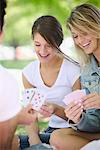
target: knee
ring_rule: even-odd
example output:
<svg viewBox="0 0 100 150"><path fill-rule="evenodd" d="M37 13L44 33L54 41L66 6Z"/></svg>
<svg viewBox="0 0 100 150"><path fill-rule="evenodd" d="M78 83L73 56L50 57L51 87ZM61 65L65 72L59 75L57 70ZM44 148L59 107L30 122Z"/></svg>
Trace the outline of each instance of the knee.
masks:
<svg viewBox="0 0 100 150"><path fill-rule="evenodd" d="M62 139L62 133L60 129L58 130L53 131L50 137L50 141L49 141L51 145L55 147L57 150L61 148L60 147Z"/></svg>
<svg viewBox="0 0 100 150"><path fill-rule="evenodd" d="M67 142L67 139L70 139L70 136L74 134L74 130L70 128L66 128L68 129L61 129L53 131L50 137L50 141L49 141L52 146L53 146L58 150L67 149L65 148L69 149L69 142ZM63 137L63 141L62 139Z"/></svg>
<svg viewBox="0 0 100 150"><path fill-rule="evenodd" d="M50 137L50 142L51 144L55 144L57 140L58 145L59 144L60 144L62 140L61 141L62 137L64 137L68 135L73 135L74 134L74 130L70 128L65 129L67 128L64 129L60 129L53 131Z"/></svg>

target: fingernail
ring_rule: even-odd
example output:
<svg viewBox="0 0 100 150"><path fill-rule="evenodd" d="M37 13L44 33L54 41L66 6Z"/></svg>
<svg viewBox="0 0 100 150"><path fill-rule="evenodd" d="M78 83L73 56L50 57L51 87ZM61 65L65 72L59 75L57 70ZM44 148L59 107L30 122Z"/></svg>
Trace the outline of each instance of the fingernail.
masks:
<svg viewBox="0 0 100 150"><path fill-rule="evenodd" d="M78 103L78 106L81 106L81 103Z"/></svg>
<svg viewBox="0 0 100 150"><path fill-rule="evenodd" d="M77 102L79 101L74 101L75 104L79 103Z"/></svg>
<svg viewBox="0 0 100 150"><path fill-rule="evenodd" d="M82 110L84 108L82 104L81 106Z"/></svg>

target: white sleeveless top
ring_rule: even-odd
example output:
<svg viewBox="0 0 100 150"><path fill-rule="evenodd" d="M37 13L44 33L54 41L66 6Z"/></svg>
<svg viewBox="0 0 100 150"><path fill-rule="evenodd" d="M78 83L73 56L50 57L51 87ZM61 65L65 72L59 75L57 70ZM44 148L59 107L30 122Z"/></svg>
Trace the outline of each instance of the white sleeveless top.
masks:
<svg viewBox="0 0 100 150"><path fill-rule="evenodd" d="M28 81L30 83L41 90L46 93L47 101L48 102L54 103L59 105L65 107L65 105L62 100L64 99L65 95L66 95L72 91L72 87L77 79L79 78L80 74L80 68L76 65L72 63L65 59L64 59L62 64L57 78L53 86L51 87L46 86L43 81L40 72L40 62L38 60L34 61L27 66L23 69L23 73L25 77ZM57 128L63 128L68 127L70 126L67 121L55 115L52 115L50 118L49 125L50 127Z"/></svg>

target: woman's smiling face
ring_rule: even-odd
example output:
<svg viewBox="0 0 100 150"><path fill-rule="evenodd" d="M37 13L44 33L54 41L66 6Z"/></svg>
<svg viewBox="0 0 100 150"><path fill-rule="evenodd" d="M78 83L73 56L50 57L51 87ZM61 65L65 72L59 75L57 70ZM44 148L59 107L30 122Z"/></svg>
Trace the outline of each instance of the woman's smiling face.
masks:
<svg viewBox="0 0 100 150"><path fill-rule="evenodd" d="M88 33L83 32L83 33L73 28L71 28L71 31L73 39L76 45L82 49L83 49L86 54L91 54L95 52L97 50L98 46L98 39L90 34Z"/></svg>
<svg viewBox="0 0 100 150"><path fill-rule="evenodd" d="M50 61L55 57L56 53L56 49L54 48L48 43L47 42L38 32L36 34L35 32L34 39L34 44L36 53L41 63L45 63Z"/></svg>

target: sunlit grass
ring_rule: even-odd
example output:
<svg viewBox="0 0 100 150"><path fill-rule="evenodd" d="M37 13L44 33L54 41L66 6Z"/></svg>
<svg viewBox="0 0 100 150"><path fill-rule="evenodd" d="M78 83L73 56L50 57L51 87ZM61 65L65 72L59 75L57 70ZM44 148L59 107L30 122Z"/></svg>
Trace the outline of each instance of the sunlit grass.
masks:
<svg viewBox="0 0 100 150"><path fill-rule="evenodd" d="M27 134L26 129L25 131L25 126L21 125L17 127L16 134L21 135L22 134L23 135ZM41 132L45 130L47 128L48 124L48 122L41 121L40 123L39 121L39 128Z"/></svg>
<svg viewBox="0 0 100 150"><path fill-rule="evenodd" d="M26 66L30 61L31 63L31 60L1 60L0 63L1 65L7 68L21 69Z"/></svg>

